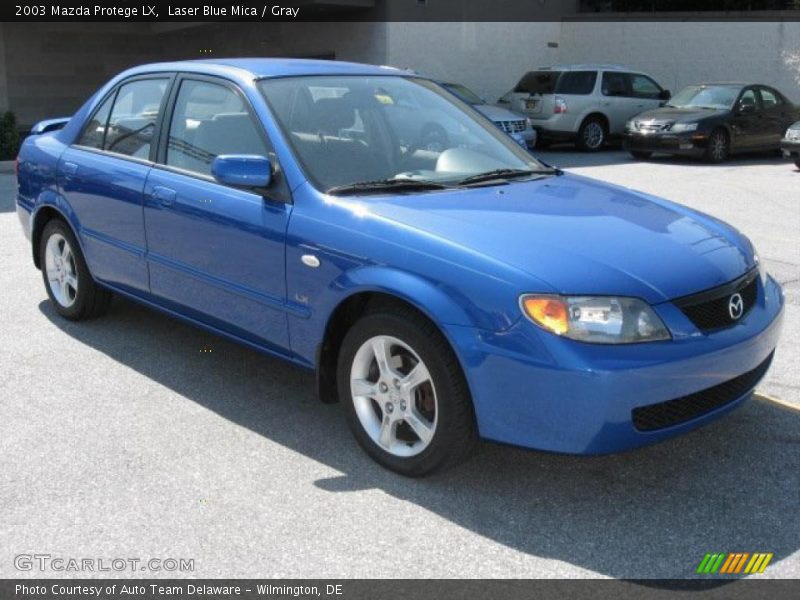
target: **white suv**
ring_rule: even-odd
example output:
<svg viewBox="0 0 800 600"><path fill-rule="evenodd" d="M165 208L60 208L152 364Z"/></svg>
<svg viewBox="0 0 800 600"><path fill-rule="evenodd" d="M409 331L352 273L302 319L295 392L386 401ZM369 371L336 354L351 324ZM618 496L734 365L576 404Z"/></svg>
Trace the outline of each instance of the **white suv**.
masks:
<svg viewBox="0 0 800 600"><path fill-rule="evenodd" d="M511 91L497 101L529 117L541 142L574 140L581 149L592 151L599 150L610 136L623 134L626 121L637 114L661 106L671 95L650 76L619 65L566 65L542 68L526 73Z"/></svg>

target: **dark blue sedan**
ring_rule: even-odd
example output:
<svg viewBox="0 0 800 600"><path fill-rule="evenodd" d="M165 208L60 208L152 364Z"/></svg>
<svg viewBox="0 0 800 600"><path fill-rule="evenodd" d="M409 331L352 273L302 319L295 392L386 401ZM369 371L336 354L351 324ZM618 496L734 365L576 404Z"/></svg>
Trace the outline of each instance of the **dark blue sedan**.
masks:
<svg viewBox="0 0 800 600"><path fill-rule="evenodd" d="M784 302L781 288L765 271L746 236L716 219L662 199L563 172L537 161L469 106L428 79L393 69L337 62L246 59L153 64L125 71L104 86L67 122L46 121L25 142L19 154L17 210L52 304L65 319L80 320L100 315L116 293L315 371L322 401L341 402L357 441L380 464L407 475L422 475L451 466L466 456L478 438L561 452L602 454L656 442L705 424L745 401L768 368L779 337ZM413 128L398 128L394 113L410 105L424 107L425 118L457 123L459 135L442 148L431 149Z"/></svg>

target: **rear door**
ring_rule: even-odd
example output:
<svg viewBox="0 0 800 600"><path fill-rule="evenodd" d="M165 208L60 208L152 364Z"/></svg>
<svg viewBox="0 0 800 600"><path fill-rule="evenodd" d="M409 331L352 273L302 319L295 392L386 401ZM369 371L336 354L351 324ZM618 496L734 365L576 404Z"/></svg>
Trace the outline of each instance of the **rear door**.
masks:
<svg viewBox="0 0 800 600"><path fill-rule="evenodd" d="M602 73L601 86L601 110L609 119L609 133L618 134L623 131L626 121L632 116L642 111L637 109L640 101L632 97L630 74L617 71L607 71Z"/></svg>
<svg viewBox="0 0 800 600"><path fill-rule="evenodd" d="M760 86L758 90L760 97L762 109L764 117L765 133L763 140L765 148L779 148L781 140L787 128L793 121L793 113L791 108L783 98L780 93L773 89L765 86Z"/></svg>
<svg viewBox="0 0 800 600"><path fill-rule="evenodd" d="M735 150L752 150L763 146L767 137L765 120L761 107L760 98L754 85L743 89L734 105L731 127L733 134L731 145ZM751 111L748 107L753 107Z"/></svg>
<svg viewBox="0 0 800 600"><path fill-rule="evenodd" d="M272 147L246 96L233 84L223 79L184 75L176 84L163 126L156 166L151 171L145 187L145 212L151 291L164 303L203 322L246 339L284 349L288 347L285 276L285 236L292 205L288 188L280 173ZM211 168L213 159L220 154L244 154L268 156L275 167L273 185L264 192L222 185L213 178Z"/></svg>
<svg viewBox="0 0 800 600"><path fill-rule="evenodd" d="M59 180L62 192L75 214L86 260L94 277L132 292L146 291L149 285L145 256L146 248L143 213L143 189L156 150L152 142L162 114L168 88L173 78L172 74L158 74L128 79L109 93L98 106L76 142L64 152L59 163Z"/></svg>

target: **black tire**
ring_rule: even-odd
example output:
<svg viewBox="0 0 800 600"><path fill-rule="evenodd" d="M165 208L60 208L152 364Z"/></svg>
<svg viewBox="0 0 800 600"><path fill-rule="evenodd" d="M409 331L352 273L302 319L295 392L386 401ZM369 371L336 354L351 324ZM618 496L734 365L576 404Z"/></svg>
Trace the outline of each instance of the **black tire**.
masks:
<svg viewBox="0 0 800 600"><path fill-rule="evenodd" d="M382 466L405 476L420 477L448 469L463 461L474 447L477 437L472 401L462 370L448 342L434 325L411 308L399 306L369 312L351 327L345 336L338 356L337 377L339 398L344 407L347 421L357 441L367 454ZM399 340L411 348L427 368L435 395L436 424L430 441L417 455L401 457L389 452L370 436L359 417L351 389L351 373L360 348L377 336L390 336ZM368 400L374 405L375 419L382 422L387 416L386 409L380 408L376 400Z"/></svg>
<svg viewBox="0 0 800 600"><path fill-rule="evenodd" d="M587 117L581 125L578 132L577 143L578 148L583 151L592 152L598 151L602 149L608 138L608 129L604 120L598 117Z"/></svg>
<svg viewBox="0 0 800 600"><path fill-rule="evenodd" d="M66 319L76 321L93 318L101 315L107 310L112 296L110 292L96 284L88 269L80 247L70 227L60 219L52 219L45 225L41 238L39 250L40 265L47 294L56 311ZM47 246L52 237L54 244L64 249L62 240L68 244L69 255L59 272L61 277L71 275L77 283L72 290L72 295L68 292L54 291L55 280L52 284L48 272Z"/></svg>
<svg viewBox="0 0 800 600"><path fill-rule="evenodd" d="M450 147L449 137L444 129L440 125L432 124L427 126L422 130L417 147L427 150L438 152L442 152Z"/></svg>
<svg viewBox="0 0 800 600"><path fill-rule="evenodd" d="M719 128L712 131L708 139L705 154L706 161L717 164L724 162L729 157L730 149L730 139L727 132L723 128Z"/></svg>
<svg viewBox="0 0 800 600"><path fill-rule="evenodd" d="M796 160L795 159L794 163L797 168L800 169L800 159Z"/></svg>
<svg viewBox="0 0 800 600"><path fill-rule="evenodd" d="M639 151L629 150L632 157L638 160L647 160L651 157L653 153L648 151Z"/></svg>

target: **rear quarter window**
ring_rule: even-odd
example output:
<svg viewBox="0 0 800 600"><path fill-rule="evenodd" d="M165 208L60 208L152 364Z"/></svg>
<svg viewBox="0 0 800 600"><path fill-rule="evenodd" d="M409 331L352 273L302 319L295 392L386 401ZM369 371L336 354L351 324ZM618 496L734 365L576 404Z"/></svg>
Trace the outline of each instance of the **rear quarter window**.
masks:
<svg viewBox="0 0 800 600"><path fill-rule="evenodd" d="M558 71L536 71L526 73L517 84L514 89L514 93L527 93L531 94L536 93L545 94L554 92L559 76L564 72Z"/></svg>

